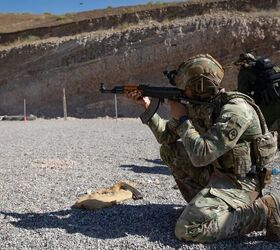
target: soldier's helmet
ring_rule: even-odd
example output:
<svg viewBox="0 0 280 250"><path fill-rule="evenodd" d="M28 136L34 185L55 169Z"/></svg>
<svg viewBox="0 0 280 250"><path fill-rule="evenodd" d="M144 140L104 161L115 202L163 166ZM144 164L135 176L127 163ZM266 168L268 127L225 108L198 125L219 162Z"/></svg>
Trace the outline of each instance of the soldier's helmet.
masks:
<svg viewBox="0 0 280 250"><path fill-rule="evenodd" d="M224 70L218 61L214 59L211 55L207 54L200 54L190 58L186 61L179 65L176 74L175 79L176 87L182 90L190 89L194 98L199 99L209 99L218 93L221 82L224 76Z"/></svg>
<svg viewBox="0 0 280 250"><path fill-rule="evenodd" d="M233 63L236 65L241 65L245 63L255 62L256 60L255 56L253 54L249 53L242 53L238 56L240 57Z"/></svg>

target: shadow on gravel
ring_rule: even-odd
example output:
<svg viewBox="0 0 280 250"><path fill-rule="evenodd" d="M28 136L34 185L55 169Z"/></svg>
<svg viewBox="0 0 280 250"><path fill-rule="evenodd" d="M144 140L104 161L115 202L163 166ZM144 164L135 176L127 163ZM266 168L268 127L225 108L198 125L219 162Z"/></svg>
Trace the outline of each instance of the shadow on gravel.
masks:
<svg viewBox="0 0 280 250"><path fill-rule="evenodd" d="M167 168L169 167L161 166L151 166L153 167L147 166L141 166L132 164L130 165L120 165L121 168L124 168L132 171L136 173L140 173L155 174L169 175L171 174L169 169Z"/></svg>
<svg viewBox="0 0 280 250"><path fill-rule="evenodd" d="M158 159L153 160L147 159L143 159L146 161L150 163L154 163L156 165L154 166L141 166L133 164L127 165L120 165L120 167L130 170L136 173L140 173L155 174L169 175L171 174L169 169L162 160Z"/></svg>
<svg viewBox="0 0 280 250"><path fill-rule="evenodd" d="M176 214L175 205L149 204L151 205L139 205L135 206L129 205L120 205L96 211L82 210L74 208L46 213L27 213L5 212L0 212L8 223L10 223L16 227L30 230L43 229L63 229L68 233L79 233L89 237L101 239L111 239L125 237L128 235L137 235L147 237L151 241L156 241L168 246L175 247L179 247L183 244L175 238L174 230L176 221Z"/></svg>
<svg viewBox="0 0 280 250"><path fill-rule="evenodd" d="M176 205L152 204L148 205L139 205L135 206L129 205L120 205L105 209L96 211L81 210L74 208L52 212L44 213L28 213L0 212L4 216L4 220L18 228L30 230L59 229L63 229L68 233L79 233L89 237L100 239L112 239L126 237L129 235L136 235L148 238L149 242L159 242L165 246L171 247L177 249L187 245L192 249L272 249L279 249L279 243L269 242L264 241L264 238L260 236L254 237L241 237L237 239L226 240L210 244L201 244L183 243L175 238L174 229L177 218L175 209Z"/></svg>

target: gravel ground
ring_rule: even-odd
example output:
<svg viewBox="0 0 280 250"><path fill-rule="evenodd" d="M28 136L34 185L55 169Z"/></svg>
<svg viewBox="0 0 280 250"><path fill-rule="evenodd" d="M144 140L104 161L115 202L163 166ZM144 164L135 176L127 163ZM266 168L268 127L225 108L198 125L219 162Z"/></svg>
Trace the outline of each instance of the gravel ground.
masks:
<svg viewBox="0 0 280 250"><path fill-rule="evenodd" d="M0 122L1 131L0 138L1 142L0 185L1 190L0 209L0 249L181 249L280 249L280 243L273 243L264 241L262 233L254 233L238 239L222 241L214 244L188 244L180 242L175 238L174 231L176 219L176 208L180 207L185 204L178 190L172 188L175 183L166 166L163 165L159 157L159 146L148 128L142 125L139 119L101 119L81 120L71 119L67 121L59 120L40 120L29 122ZM97 211L88 211L71 208L79 195L88 191L110 186L121 180L128 180L135 183L144 196L143 200L125 202L120 205ZM279 193L280 175L274 179L273 185L269 189Z"/></svg>

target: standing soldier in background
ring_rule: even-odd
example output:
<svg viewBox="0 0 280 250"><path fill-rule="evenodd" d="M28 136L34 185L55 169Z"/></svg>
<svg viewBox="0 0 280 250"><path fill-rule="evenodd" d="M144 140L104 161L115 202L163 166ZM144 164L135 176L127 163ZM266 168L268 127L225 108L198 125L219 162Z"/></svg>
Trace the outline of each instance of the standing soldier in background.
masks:
<svg viewBox="0 0 280 250"><path fill-rule="evenodd" d="M239 66L238 81L238 85L237 90L242 93L248 95L253 98L256 103L260 108L266 120L268 126L270 130L277 130L279 138L278 143L280 146L280 67L272 63L270 59L261 57L256 57L251 53L241 53L238 59L235 63L236 66Z"/></svg>
<svg viewBox="0 0 280 250"><path fill-rule="evenodd" d="M266 228L266 237L270 240L280 241L280 201L277 195L272 193L262 196L262 191L269 178L268 172L265 168L266 164L274 160L277 149L277 133L269 132L261 112L249 96L236 92L226 92L219 87L224 75L224 71L220 64L210 55L198 55L187 60L180 65L172 80L178 89L182 90L187 98L200 101L200 104L191 104L185 105L175 102L170 102L170 108L171 120L165 121L156 113L147 123L157 140L161 144L160 153L163 160L169 166L182 195L188 203L177 222L175 230L176 237L181 240L196 242L210 242L244 235L253 231L260 231ZM150 104L149 99L142 96L140 91L129 92L128 97L147 109Z"/></svg>

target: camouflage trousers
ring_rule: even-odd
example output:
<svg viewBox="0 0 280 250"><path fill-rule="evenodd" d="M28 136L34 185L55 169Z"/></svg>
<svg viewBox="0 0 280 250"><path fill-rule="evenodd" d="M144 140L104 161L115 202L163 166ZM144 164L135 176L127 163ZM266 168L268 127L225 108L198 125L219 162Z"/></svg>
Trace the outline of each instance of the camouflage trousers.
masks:
<svg viewBox="0 0 280 250"><path fill-rule="evenodd" d="M235 237L254 231L261 231L266 227L267 215L267 209L260 198L257 199L260 193L258 178L247 178L237 179L233 174L226 174L210 166L204 167L194 167L189 159L182 143L181 141L168 145L162 145L160 151L163 161L169 166L182 195L188 203L176 224L175 233L177 238L181 240L203 243L206 242L213 242L219 240Z"/></svg>

